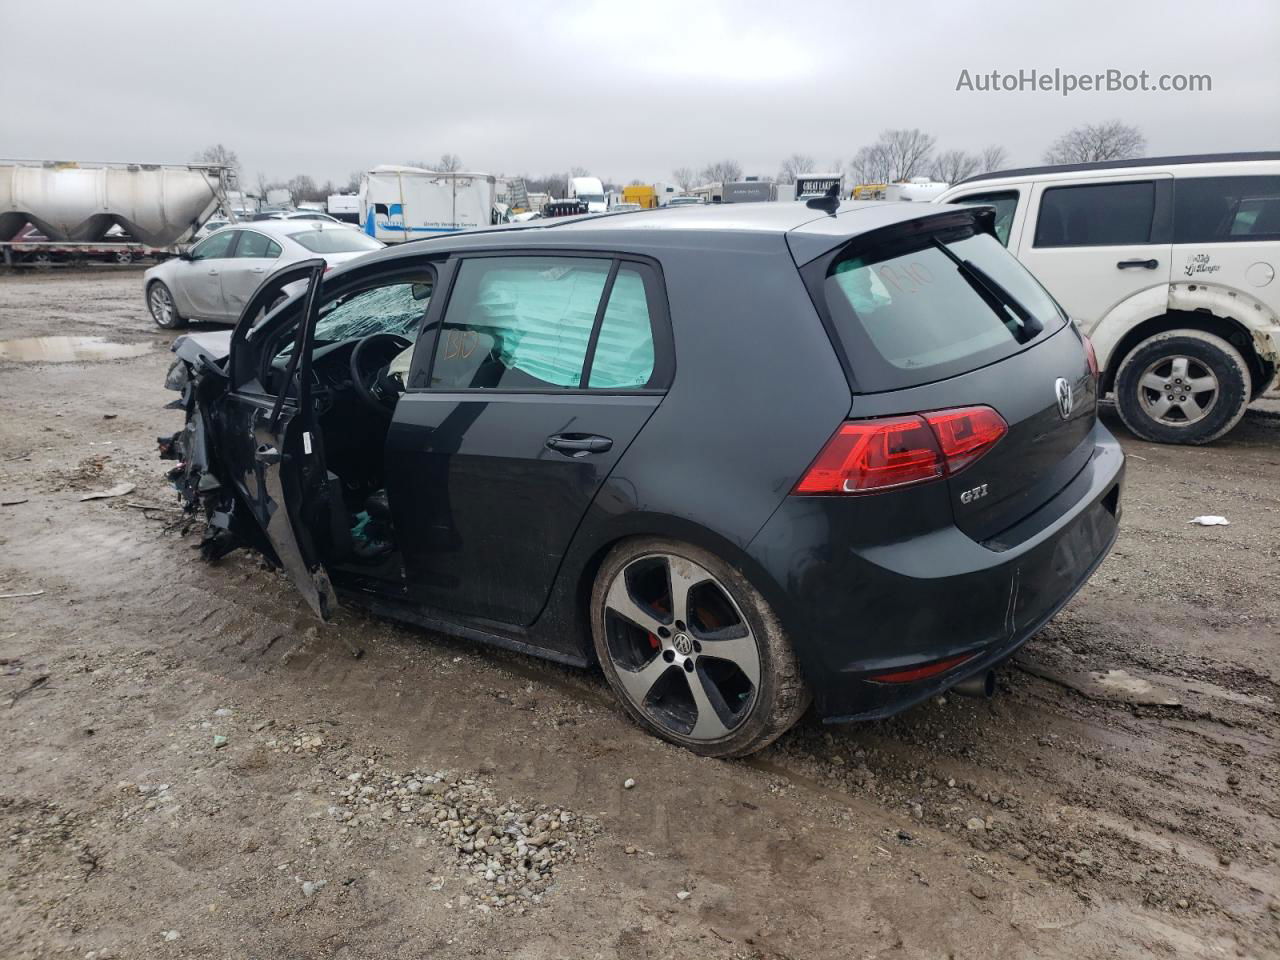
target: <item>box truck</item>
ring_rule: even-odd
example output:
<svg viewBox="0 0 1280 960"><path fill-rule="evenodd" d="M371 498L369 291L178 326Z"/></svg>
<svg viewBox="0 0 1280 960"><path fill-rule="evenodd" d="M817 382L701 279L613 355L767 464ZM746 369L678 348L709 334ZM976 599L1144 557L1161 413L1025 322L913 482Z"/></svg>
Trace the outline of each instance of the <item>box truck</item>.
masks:
<svg viewBox="0 0 1280 960"><path fill-rule="evenodd" d="M586 203L590 213L602 213L607 211L607 202L603 185L599 178L587 176L569 178L567 199L577 199Z"/></svg>
<svg viewBox="0 0 1280 960"><path fill-rule="evenodd" d="M368 171L362 176L359 194L359 223L366 234L387 243L399 243L440 234L489 226L494 222L495 176L482 173L446 173L395 165L381 165Z"/></svg>

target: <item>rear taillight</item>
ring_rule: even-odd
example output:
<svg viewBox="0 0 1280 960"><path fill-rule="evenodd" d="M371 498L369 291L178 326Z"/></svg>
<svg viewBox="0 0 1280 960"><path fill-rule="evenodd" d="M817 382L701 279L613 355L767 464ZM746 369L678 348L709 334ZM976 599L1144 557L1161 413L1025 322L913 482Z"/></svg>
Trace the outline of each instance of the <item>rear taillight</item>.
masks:
<svg viewBox="0 0 1280 960"><path fill-rule="evenodd" d="M1007 432L1007 425L996 411L983 405L907 416L843 422L792 491L799 495L822 495L870 493L925 482L958 472L976 461Z"/></svg>
<svg viewBox="0 0 1280 960"><path fill-rule="evenodd" d="M885 683L910 683L940 674L975 657L977 653L969 653L940 660L926 665L868 675L866 679L876 682Z"/></svg>
<svg viewBox="0 0 1280 960"><path fill-rule="evenodd" d="M1091 374L1095 380L1099 377L1099 367L1095 349L1089 336L1081 333L1081 336L1086 353L1087 363Z"/></svg>

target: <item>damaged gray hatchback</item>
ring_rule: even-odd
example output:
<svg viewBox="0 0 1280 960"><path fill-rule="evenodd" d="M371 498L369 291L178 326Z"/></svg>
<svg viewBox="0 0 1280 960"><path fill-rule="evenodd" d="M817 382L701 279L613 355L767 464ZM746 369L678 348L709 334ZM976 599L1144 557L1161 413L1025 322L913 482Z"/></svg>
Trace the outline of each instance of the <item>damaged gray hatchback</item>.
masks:
<svg viewBox="0 0 1280 960"><path fill-rule="evenodd" d="M279 271L252 295L234 331L180 337L167 385L180 392L186 427L160 443L188 509L203 513L206 560L249 545L281 565L317 615L328 618L339 604L581 666L597 663L628 714L656 734L707 756L739 756L763 747L792 725L811 703L827 723L888 716L945 689L991 690L993 671L1072 597L1106 555L1117 534L1124 456L1096 414L1097 374L1089 344L1035 280L997 241L991 208L840 202L833 197L802 203L692 207L470 232L381 251L327 272L318 258ZM302 281L306 291L276 306L281 288Z"/></svg>

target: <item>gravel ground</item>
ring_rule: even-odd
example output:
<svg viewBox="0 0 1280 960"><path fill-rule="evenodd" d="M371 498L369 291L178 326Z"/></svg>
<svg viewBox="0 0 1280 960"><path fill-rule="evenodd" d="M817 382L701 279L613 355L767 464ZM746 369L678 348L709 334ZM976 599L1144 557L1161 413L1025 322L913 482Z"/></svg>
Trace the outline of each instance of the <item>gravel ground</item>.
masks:
<svg viewBox="0 0 1280 960"><path fill-rule="evenodd" d="M209 567L197 562L153 442L180 424L161 385L169 342L146 318L136 270L0 276L0 340L48 335L95 336L150 349L134 358L62 363L0 361L0 594L42 593L0 599L0 953L5 957L372 957L655 958L1280 956L1280 823L1276 565L1280 549L1280 417L1261 403L1230 436L1208 448L1167 448L1135 441L1109 416L1130 458L1121 540L1090 583L1002 675L993 701L940 698L891 721L841 729L806 721L766 752L742 763L704 760L650 738L627 721L598 676L347 613L319 628L285 580L244 552ZM109 500L79 498L124 482L136 489ZM1231 526L1188 525L1199 514L1224 514ZM366 658L350 660L342 636L358 637Z"/></svg>

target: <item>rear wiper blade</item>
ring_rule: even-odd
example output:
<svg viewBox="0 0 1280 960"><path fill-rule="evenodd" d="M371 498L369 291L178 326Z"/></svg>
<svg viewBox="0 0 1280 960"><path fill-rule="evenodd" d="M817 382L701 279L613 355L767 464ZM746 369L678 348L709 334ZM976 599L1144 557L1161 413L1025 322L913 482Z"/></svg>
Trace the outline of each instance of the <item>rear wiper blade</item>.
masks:
<svg viewBox="0 0 1280 960"><path fill-rule="evenodd" d="M1006 309L1013 314L1020 328L1019 343L1027 343L1043 330L1043 324L1010 292L978 265L969 260L960 258L944 243L935 237L931 242L950 259L965 278L1003 320Z"/></svg>

